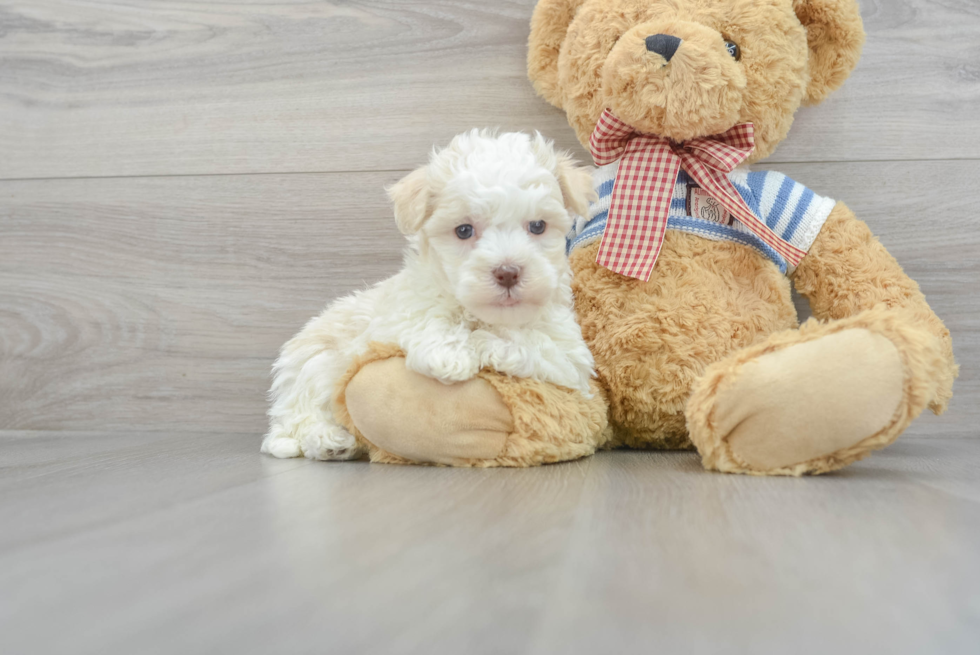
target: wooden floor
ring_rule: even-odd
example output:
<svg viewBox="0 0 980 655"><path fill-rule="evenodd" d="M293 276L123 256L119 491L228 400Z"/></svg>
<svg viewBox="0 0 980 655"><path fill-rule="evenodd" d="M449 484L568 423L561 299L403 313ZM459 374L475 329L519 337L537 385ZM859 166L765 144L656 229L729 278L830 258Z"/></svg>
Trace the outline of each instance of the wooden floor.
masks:
<svg viewBox="0 0 980 655"><path fill-rule="evenodd" d="M704 473L693 453L603 453L589 460L528 470L466 470L256 458L253 434L103 433L10 433L0 437L5 462L0 479L0 653L124 654L143 653L439 653L463 654L728 653L938 653L976 655L980 634L980 453L973 439L911 438L839 474L809 479L760 479Z"/></svg>
<svg viewBox="0 0 980 655"><path fill-rule="evenodd" d="M587 461L530 471L474 471L277 461L258 456L270 364L279 346L331 298L396 271L402 246L382 191L458 131L478 126L541 131L586 160L562 114L536 97L525 77L525 45L533 0L289 1L0 0L0 653L284 652L380 653L813 652L975 653L980 639L980 151L980 4L973 0L860 0L869 36L863 61L845 88L821 106L802 109L789 138L766 164L852 206L918 282L951 330L962 373L948 414L920 418L898 444L841 474L813 480L759 480L704 474L691 454L607 453Z"/></svg>

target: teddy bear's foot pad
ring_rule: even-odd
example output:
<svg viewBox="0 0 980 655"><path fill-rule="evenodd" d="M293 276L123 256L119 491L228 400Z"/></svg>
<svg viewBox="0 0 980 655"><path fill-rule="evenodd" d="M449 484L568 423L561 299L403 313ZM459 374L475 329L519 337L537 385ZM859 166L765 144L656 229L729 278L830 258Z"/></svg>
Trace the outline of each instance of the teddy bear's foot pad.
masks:
<svg viewBox="0 0 980 655"><path fill-rule="evenodd" d="M718 385L707 422L715 447L729 451L726 458L740 465L719 466L723 471L748 467L740 472L797 474L830 470L858 458L873 448L860 449L861 443L885 431L892 425L903 400L904 380L902 360L898 350L889 339L866 329L846 329L765 354L743 363Z"/></svg>
<svg viewBox="0 0 980 655"><path fill-rule="evenodd" d="M368 364L352 379L346 390L346 404L352 420L364 438L382 450L408 460L421 463L456 464L462 460L487 460L497 458L504 449L508 434L514 430L511 413L496 390L485 380L478 378L455 384L447 385L407 369L404 358L394 357Z"/></svg>

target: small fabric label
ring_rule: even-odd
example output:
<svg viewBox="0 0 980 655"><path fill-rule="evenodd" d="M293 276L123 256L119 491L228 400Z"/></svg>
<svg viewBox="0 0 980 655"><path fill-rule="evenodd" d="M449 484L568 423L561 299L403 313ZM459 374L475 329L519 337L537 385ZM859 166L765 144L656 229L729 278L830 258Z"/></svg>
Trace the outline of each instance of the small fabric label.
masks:
<svg viewBox="0 0 980 655"><path fill-rule="evenodd" d="M704 189L690 183L687 194L687 211L690 216L707 220L723 225L730 226L733 222L733 216L714 198Z"/></svg>

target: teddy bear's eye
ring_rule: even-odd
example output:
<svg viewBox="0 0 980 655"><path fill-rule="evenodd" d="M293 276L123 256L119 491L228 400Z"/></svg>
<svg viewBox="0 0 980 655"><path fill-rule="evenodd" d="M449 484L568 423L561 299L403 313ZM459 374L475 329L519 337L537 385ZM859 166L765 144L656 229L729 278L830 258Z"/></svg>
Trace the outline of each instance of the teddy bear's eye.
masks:
<svg viewBox="0 0 980 655"><path fill-rule="evenodd" d="M544 233L546 229L546 221L534 221L529 223L528 228L529 232L536 235L539 235Z"/></svg>
<svg viewBox="0 0 980 655"><path fill-rule="evenodd" d="M455 230L456 235L459 239L464 240L470 239L474 234L474 229L472 225L468 224L464 224L457 227Z"/></svg>
<svg viewBox="0 0 980 655"><path fill-rule="evenodd" d="M737 61L741 61L741 50L738 44L730 40L726 40L725 43L727 49L730 55Z"/></svg>

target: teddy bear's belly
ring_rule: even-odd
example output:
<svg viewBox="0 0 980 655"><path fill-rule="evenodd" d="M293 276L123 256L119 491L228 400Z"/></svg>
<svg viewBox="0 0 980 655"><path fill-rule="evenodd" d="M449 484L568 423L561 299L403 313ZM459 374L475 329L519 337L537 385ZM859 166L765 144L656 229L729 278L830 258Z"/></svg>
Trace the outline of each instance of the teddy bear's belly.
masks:
<svg viewBox="0 0 980 655"><path fill-rule="evenodd" d="M798 326L789 280L775 265L750 248L737 243L713 241L674 230L668 231L651 280L644 282L621 276L595 264L598 243L575 250L571 256L577 309L585 337L595 357L599 379L609 393L610 417L619 444L650 448L689 448L683 411L694 382L710 364L777 331Z"/></svg>

